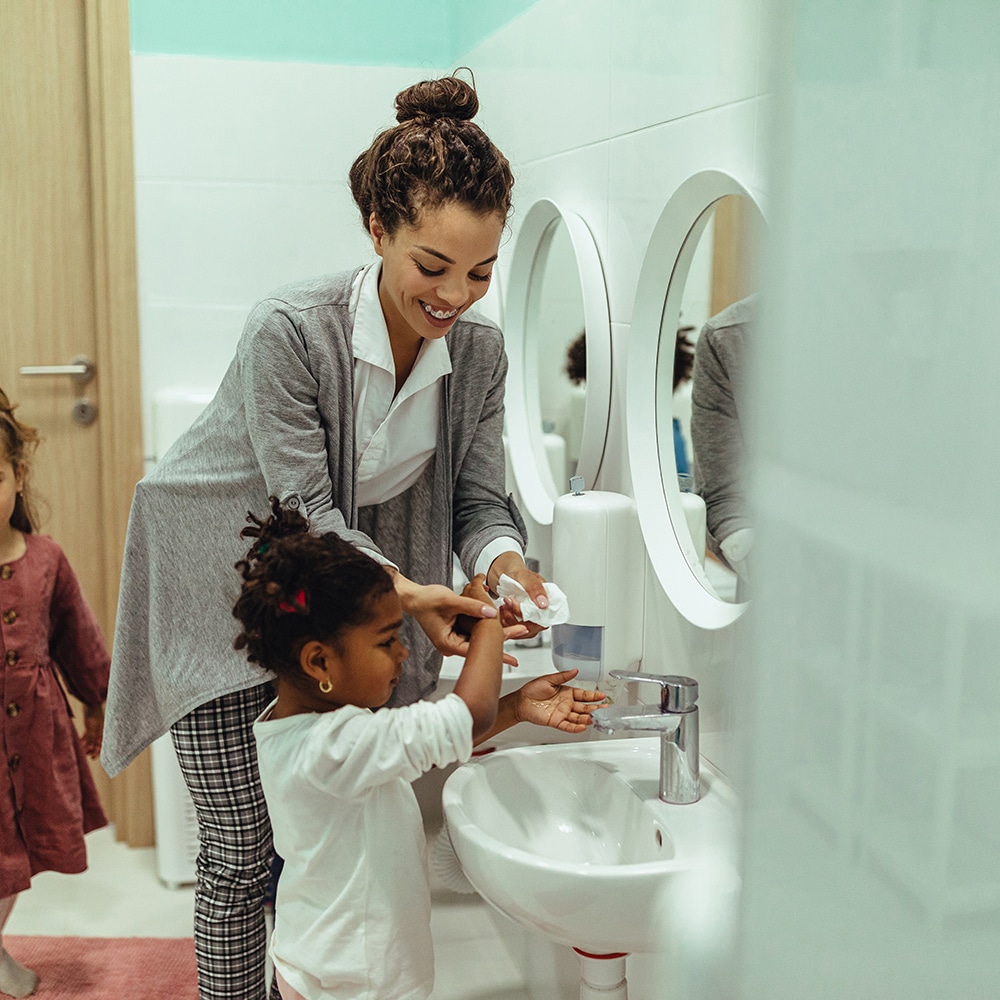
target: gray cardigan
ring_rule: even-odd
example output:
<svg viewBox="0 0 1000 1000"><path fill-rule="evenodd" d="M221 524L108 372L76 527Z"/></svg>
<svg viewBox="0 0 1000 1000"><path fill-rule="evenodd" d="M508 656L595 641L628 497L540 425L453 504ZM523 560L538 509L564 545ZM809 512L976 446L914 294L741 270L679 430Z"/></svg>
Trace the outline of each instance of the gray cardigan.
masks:
<svg viewBox="0 0 1000 1000"><path fill-rule="evenodd" d="M692 378L691 434L694 456L694 488L705 500L709 546L719 555L718 544L737 530L753 526L748 505L747 427L748 338L759 307L759 292L733 304L709 320L702 329L696 345Z"/></svg>
<svg viewBox="0 0 1000 1000"><path fill-rule="evenodd" d="M248 512L266 514L269 496L298 497L314 532L335 531L382 562L390 560L416 582L451 584L453 549L469 577L482 548L499 536L526 537L523 520L505 489L502 435L506 358L499 328L469 312L446 335L453 371L445 377L436 454L420 479L402 494L380 505L357 510L355 484L352 325L348 306L354 271L296 283L278 290L252 310L231 364L213 401L136 488L127 532L101 760L110 776L120 772L139 752L195 707L221 696L262 683L269 676L231 647L239 626L231 613L242 581L234 565L250 546L238 537ZM411 652L392 704L409 703L429 694L436 684L442 658L414 621L406 618L402 638Z"/></svg>

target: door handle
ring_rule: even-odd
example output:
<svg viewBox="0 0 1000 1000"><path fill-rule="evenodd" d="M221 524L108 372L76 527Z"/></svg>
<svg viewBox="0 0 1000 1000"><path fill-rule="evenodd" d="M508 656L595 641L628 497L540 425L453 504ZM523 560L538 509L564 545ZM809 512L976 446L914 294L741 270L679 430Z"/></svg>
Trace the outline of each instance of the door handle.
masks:
<svg viewBox="0 0 1000 1000"><path fill-rule="evenodd" d="M96 367L93 361L84 356L77 356L68 365L56 365L22 366L19 373L23 376L67 376L73 379L78 385L85 385L93 379L96 373Z"/></svg>

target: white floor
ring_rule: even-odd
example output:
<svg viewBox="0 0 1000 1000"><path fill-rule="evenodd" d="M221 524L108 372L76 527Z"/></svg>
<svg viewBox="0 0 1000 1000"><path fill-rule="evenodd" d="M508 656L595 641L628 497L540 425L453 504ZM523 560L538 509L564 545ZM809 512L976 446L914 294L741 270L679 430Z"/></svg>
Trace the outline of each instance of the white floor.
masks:
<svg viewBox="0 0 1000 1000"><path fill-rule="evenodd" d="M20 897L4 932L13 935L60 935L94 937L189 937L192 933L194 888L167 889L156 875L155 849L132 849L116 841L112 827L88 835L89 870L81 875L42 874L34 878L32 888ZM497 934L485 904L477 898L433 888L432 932L435 944L436 982L434 1000L528 1000L522 977L509 958Z"/></svg>

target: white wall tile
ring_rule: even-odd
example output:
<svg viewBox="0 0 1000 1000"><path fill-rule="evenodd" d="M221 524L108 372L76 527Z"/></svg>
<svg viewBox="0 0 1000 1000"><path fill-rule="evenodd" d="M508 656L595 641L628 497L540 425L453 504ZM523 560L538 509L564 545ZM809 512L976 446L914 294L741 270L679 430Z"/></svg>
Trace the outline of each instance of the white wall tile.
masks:
<svg viewBox="0 0 1000 1000"><path fill-rule="evenodd" d="M616 138L610 144L610 177L608 259L614 262L610 285L612 320L630 323L637 279L650 236L665 206L678 187L690 176L708 168L724 171L750 189L757 180L754 171L754 146L757 115L757 98Z"/></svg>
<svg viewBox="0 0 1000 1000"><path fill-rule="evenodd" d="M536 159L604 140L610 133L610 53L608 42L611 25L611 0L543 0L462 58L473 69L481 101L481 124L510 159L515 171Z"/></svg>
<svg viewBox="0 0 1000 1000"><path fill-rule="evenodd" d="M582 217L593 235L606 270L612 265L607 259L607 236L609 173L609 147L607 143L599 143L552 156L523 166L516 175L514 191L514 209L509 220L511 233L508 257L513 250L522 221L534 203L543 198L555 201L563 211L574 212Z"/></svg>
<svg viewBox="0 0 1000 1000"><path fill-rule="evenodd" d="M338 66L217 59L184 56L136 54L132 60L133 109L136 173L139 178L168 178L229 181L254 180L330 182L345 177L351 160L367 146L377 131L394 123L393 98L401 88L438 72L427 68Z"/></svg>
<svg viewBox="0 0 1000 1000"><path fill-rule="evenodd" d="M148 301L242 304L248 307L279 285L301 278L349 267L372 258L371 242L361 229L359 217L342 184L164 182L148 180L137 183L138 244L141 294Z"/></svg>
<svg viewBox="0 0 1000 1000"><path fill-rule="evenodd" d="M711 3L692 3L688 0L611 0L612 14L611 49L611 101L613 134L619 135L754 97L757 93L757 42L760 20L760 0L717 0Z"/></svg>
<svg viewBox="0 0 1000 1000"><path fill-rule="evenodd" d="M214 393L231 361L247 315L247 310L238 306L170 304L155 304L144 302L139 315L143 334L141 365L144 439L144 453L148 456L154 452L153 431L153 400L157 392L163 389L181 388Z"/></svg>

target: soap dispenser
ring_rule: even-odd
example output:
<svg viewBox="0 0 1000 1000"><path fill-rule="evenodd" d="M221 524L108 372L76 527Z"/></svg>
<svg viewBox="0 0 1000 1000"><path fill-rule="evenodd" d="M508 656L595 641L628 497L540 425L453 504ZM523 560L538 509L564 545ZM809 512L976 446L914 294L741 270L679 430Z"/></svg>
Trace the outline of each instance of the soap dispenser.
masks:
<svg viewBox="0 0 1000 1000"><path fill-rule="evenodd" d="M560 671L577 667L579 682L593 682L600 688L609 684L609 671L635 669L642 659L645 552L634 501L621 493L585 490L582 476L570 479L570 491L555 501L552 526L553 580L567 595L571 621L551 628L553 662Z"/></svg>

